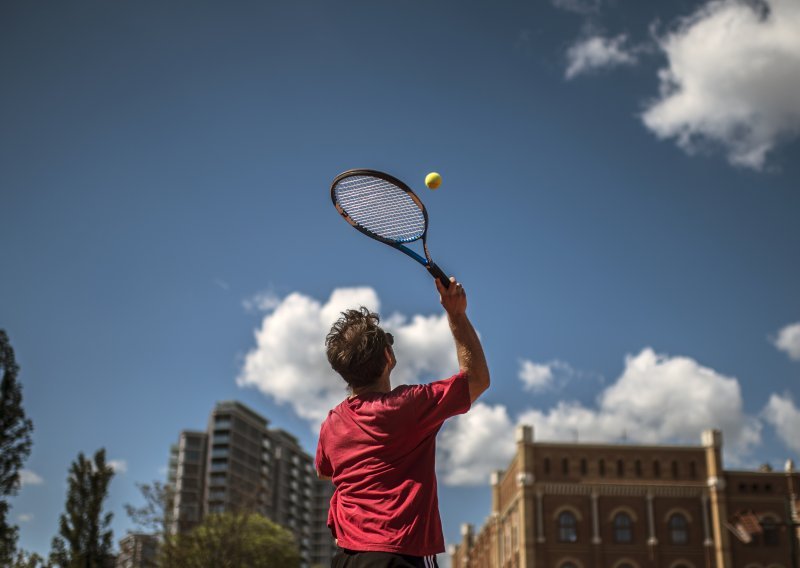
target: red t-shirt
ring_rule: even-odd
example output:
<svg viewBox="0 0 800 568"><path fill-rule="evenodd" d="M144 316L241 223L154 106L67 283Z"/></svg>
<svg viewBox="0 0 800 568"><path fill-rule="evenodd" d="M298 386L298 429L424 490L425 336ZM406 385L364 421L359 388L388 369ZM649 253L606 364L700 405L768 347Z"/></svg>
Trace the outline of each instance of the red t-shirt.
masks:
<svg viewBox="0 0 800 568"><path fill-rule="evenodd" d="M465 412L471 407L466 373L460 373L448 379L424 385L400 386L388 393L366 393L346 400L330 411L321 428L316 457L317 472L331 478L336 488L330 503L328 524L340 547L360 551L382 551L418 556L438 554L445 550L438 505L435 465L435 437L445 419Z"/></svg>

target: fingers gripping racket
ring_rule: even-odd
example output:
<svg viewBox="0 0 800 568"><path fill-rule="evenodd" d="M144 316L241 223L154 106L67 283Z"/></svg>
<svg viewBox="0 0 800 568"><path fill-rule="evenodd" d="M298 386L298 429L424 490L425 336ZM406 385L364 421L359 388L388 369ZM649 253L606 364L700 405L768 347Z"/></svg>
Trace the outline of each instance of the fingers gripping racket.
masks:
<svg viewBox="0 0 800 568"><path fill-rule="evenodd" d="M331 197L335 207L348 223L367 236L398 249L425 267L434 278L438 278L445 288L449 287L450 281L444 272L433 261L427 247L428 214L423 203L405 183L383 172L363 169L345 171L335 178L331 187ZM423 245L424 257L405 245L421 239Z"/></svg>

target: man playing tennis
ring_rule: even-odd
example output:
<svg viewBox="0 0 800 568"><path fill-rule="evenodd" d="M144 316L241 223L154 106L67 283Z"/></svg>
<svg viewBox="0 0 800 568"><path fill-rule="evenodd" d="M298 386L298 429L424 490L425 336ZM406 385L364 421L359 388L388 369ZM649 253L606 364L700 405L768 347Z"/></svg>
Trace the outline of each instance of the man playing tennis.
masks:
<svg viewBox="0 0 800 568"><path fill-rule="evenodd" d="M435 555L445 550L438 505L435 465L435 438L445 419L466 412L490 383L489 371L479 339L466 314L467 301L463 286L451 277L448 289L436 278L436 283L455 343L460 371L450 378L424 385L404 385L391 389L390 375L397 362L392 348L393 337L378 326L379 316L365 309L345 311L326 337L327 357L332 366L347 382L351 395L330 412L321 427L316 457L318 477L332 480L336 488L330 504L328 524L341 549L332 562L332 568L428 568L438 566Z"/></svg>

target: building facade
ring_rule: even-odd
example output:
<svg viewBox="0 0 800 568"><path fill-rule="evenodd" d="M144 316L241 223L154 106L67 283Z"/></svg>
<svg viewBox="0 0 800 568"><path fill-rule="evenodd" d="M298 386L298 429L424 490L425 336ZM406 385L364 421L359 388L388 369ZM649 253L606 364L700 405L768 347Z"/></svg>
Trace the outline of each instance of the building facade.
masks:
<svg viewBox="0 0 800 568"><path fill-rule="evenodd" d="M120 551L116 560L115 568L157 568L157 558L159 542L157 536L148 534L136 533L130 533L119 541Z"/></svg>
<svg viewBox="0 0 800 568"><path fill-rule="evenodd" d="M703 433L702 446L647 446L552 443L534 442L532 428L524 425L517 430L517 451L506 470L491 475L492 511L484 526L476 533L469 524L462 527L462 542L451 550L452 568L800 568L800 533L798 529L798 492L800 477L789 461L785 472L724 470L721 457L722 439L720 432L710 430Z"/></svg>
<svg viewBox="0 0 800 568"><path fill-rule="evenodd" d="M237 401L219 402L211 412L206 432L182 431L178 443L171 448L169 472L169 481L175 492L172 520L173 531L179 533L187 531L200 523L206 514L248 510L261 514L292 532L298 545L304 567L329 566L336 547L326 524L329 504L333 489L331 482L317 479L312 457L301 448L297 439L286 431L268 428L268 420Z"/></svg>

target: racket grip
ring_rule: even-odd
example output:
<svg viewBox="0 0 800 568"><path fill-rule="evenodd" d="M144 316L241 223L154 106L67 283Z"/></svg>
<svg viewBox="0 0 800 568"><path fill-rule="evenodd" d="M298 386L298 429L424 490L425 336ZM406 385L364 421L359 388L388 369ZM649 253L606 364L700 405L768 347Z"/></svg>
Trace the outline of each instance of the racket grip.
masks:
<svg viewBox="0 0 800 568"><path fill-rule="evenodd" d="M449 288L450 281L446 274L442 270L439 266L432 262L425 267L433 277L439 279L439 280L445 288Z"/></svg>

